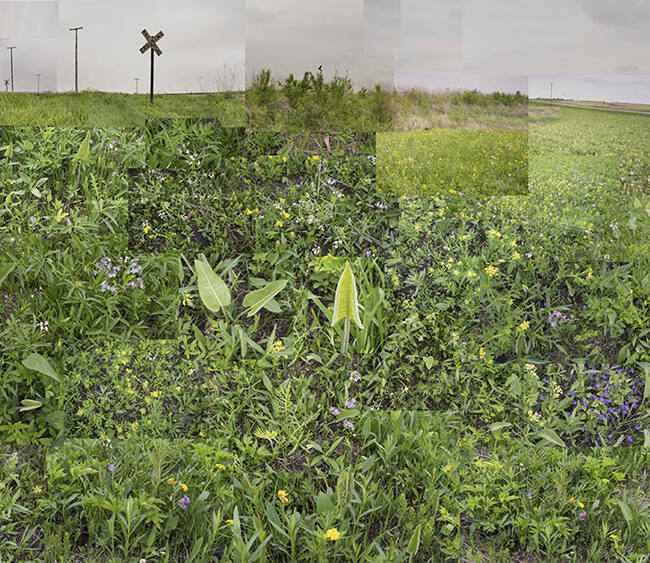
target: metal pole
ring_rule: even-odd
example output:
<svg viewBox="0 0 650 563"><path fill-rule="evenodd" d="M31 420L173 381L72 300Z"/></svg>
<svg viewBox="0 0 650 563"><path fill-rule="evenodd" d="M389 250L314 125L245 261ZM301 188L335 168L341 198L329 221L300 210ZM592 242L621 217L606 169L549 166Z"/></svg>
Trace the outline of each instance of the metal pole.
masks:
<svg viewBox="0 0 650 563"><path fill-rule="evenodd" d="M40 74L37 73L36 75L37 77L37 93L40 93Z"/></svg>
<svg viewBox="0 0 650 563"><path fill-rule="evenodd" d="M11 82L11 91L13 94L14 90L14 80L13 59L13 50L17 47L13 46L11 46L6 48L10 50L10 54Z"/></svg>
<svg viewBox="0 0 650 563"><path fill-rule="evenodd" d="M138 88L139 78L136 78L134 79L136 83L136 95L138 92Z"/></svg>
<svg viewBox="0 0 650 563"><path fill-rule="evenodd" d="M152 48L150 49L151 53L151 59L150 80L150 104L154 105L153 104L154 88L153 83L154 85L154 49Z"/></svg>
<svg viewBox="0 0 650 563"><path fill-rule="evenodd" d="M8 92L9 80L10 79L5 79L4 83L5 85L6 92Z"/></svg>
<svg viewBox="0 0 650 563"><path fill-rule="evenodd" d="M552 92L553 88L553 84L551 81L550 86L550 100L552 103L553 97Z"/></svg>
<svg viewBox="0 0 650 563"><path fill-rule="evenodd" d="M79 27L69 28L70 30L75 32L75 92L78 92L78 30L83 29L83 25Z"/></svg>

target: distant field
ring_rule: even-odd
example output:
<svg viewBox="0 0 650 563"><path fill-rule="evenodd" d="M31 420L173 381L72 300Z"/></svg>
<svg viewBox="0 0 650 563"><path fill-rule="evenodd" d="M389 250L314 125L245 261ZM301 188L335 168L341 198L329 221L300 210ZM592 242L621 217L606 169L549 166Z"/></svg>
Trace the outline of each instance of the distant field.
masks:
<svg viewBox="0 0 650 563"><path fill-rule="evenodd" d="M528 148L527 134L507 131L488 131L460 128L436 129L424 131L388 132L377 135L377 184L380 192L413 195L419 194L452 195L522 195L527 193L528 162L527 158Z"/></svg>
<svg viewBox="0 0 650 563"><path fill-rule="evenodd" d="M613 102L595 101L582 101L570 100L554 99L552 103L562 105L599 109L608 109L628 111L645 111L650 112L650 104L626 103ZM551 100L543 100L543 103L551 103Z"/></svg>
<svg viewBox="0 0 650 563"><path fill-rule="evenodd" d="M243 126L244 122L243 94L237 92L194 94L161 94L155 96L154 105L149 105L149 94L129 94L98 92L83 92L79 93L32 94L24 93L0 93L0 125L37 125L123 127L142 125L147 118L166 118L187 117L219 119L224 126Z"/></svg>

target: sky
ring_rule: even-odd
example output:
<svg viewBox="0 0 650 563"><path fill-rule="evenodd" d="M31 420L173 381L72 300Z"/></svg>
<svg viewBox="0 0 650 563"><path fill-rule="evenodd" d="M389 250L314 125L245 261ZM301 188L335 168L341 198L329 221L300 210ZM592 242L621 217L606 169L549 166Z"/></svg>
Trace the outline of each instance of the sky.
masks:
<svg viewBox="0 0 650 563"><path fill-rule="evenodd" d="M275 79L285 79L291 72L299 79L307 69L315 73L322 64L324 78L348 75L355 86L417 86L434 90L450 88L474 88L484 91L530 91L530 96L545 95L552 77L567 98L608 98L650 103L646 85L650 70L650 0L385 0L0 0L0 80L9 77L9 53L4 47L15 44L15 85L17 91L33 91L36 87L36 72L41 74L41 89L72 90L74 83L74 35L68 27L85 26L79 33L79 89L133 92L137 76L141 93L149 89L149 55L138 52L144 41L140 31L145 27L152 35L161 30L166 34L158 43L164 54L155 60L156 92L210 91L240 88L263 68L270 68Z"/></svg>
<svg viewBox="0 0 650 563"><path fill-rule="evenodd" d="M155 57L155 92L196 92L243 88L245 52L244 31L244 0L88 0L29 1L0 0L0 37L16 44L16 90L35 90L36 86L30 75L38 68L53 77L54 87L61 91L74 89L74 34L69 27L84 26L79 32L79 89L130 92L135 90L135 77L140 77L139 92L149 89L150 53L140 54L139 49L146 42L140 31L146 28L152 36L162 29L165 35L158 43L163 55ZM44 50L42 37L47 37L50 43Z"/></svg>
<svg viewBox="0 0 650 563"><path fill-rule="evenodd" d="M553 98L559 98L581 100L604 101L615 101L627 103L645 103L650 104L650 75L581 76L530 76L529 81L529 94L531 98L550 98L550 83L553 82Z"/></svg>
<svg viewBox="0 0 650 563"><path fill-rule="evenodd" d="M267 67L275 78L282 79L292 73L300 79L306 70L315 73L321 64L324 78L329 79L335 75L344 76L348 75L356 86L370 86L376 83L392 84L394 71L394 58L391 49L380 45L382 37L387 37L391 43L397 39L395 32L391 30L391 16L385 24L377 23L373 15L364 10L364 0L272 0L246 0L246 80L249 85L254 76ZM364 34L365 23L368 18L372 29L368 35Z"/></svg>

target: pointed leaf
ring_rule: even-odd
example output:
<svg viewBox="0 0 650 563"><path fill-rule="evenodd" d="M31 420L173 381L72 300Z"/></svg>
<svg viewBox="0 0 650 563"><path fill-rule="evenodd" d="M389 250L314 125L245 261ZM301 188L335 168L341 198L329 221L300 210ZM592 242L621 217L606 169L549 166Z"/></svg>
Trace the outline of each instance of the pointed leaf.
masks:
<svg viewBox="0 0 650 563"><path fill-rule="evenodd" d="M91 134L89 130L86 136L81 144L79 149L75 156L74 156L73 160L80 162L86 162L88 159L90 147L90 136Z"/></svg>
<svg viewBox="0 0 650 563"><path fill-rule="evenodd" d="M274 299L272 299L267 303L265 304L263 308L269 311L269 312L276 313L276 314L281 312L281 308L279 303Z"/></svg>
<svg viewBox="0 0 650 563"><path fill-rule="evenodd" d="M60 382L58 374L50 364L46 358L36 353L32 353L24 359L23 358L22 364L27 368L38 372L48 376L58 382Z"/></svg>
<svg viewBox="0 0 650 563"><path fill-rule="evenodd" d="M408 544L407 551L409 554L414 555L418 553L420 542L421 524L418 524L415 529Z"/></svg>
<svg viewBox="0 0 650 563"><path fill-rule="evenodd" d="M566 447L566 445L562 439L558 435L556 432L550 429L543 429L538 432L538 435L547 441L557 446Z"/></svg>
<svg viewBox="0 0 650 563"><path fill-rule="evenodd" d="M195 271L197 275L197 282L201 299L206 308L213 312L217 312L221 309L227 307L231 301L231 296L228 288L222 279L216 274L208 263L195 260Z"/></svg>
<svg viewBox="0 0 650 563"><path fill-rule="evenodd" d="M252 316L256 313L278 294L286 285L287 280L279 280L270 282L263 288L251 292L246 295L243 301L243 306L249 307L248 317Z"/></svg>
<svg viewBox="0 0 650 563"><path fill-rule="evenodd" d="M42 405L43 404L39 401L28 399L24 399L20 402L23 406L19 408L19 411L27 411L36 409L41 407Z"/></svg>
<svg viewBox="0 0 650 563"><path fill-rule="evenodd" d="M345 266L338 283L335 295L334 312L332 318L332 326L336 325L339 320L346 318L350 318L360 329L364 329L359 316L356 284L354 275L348 261L347 260Z"/></svg>

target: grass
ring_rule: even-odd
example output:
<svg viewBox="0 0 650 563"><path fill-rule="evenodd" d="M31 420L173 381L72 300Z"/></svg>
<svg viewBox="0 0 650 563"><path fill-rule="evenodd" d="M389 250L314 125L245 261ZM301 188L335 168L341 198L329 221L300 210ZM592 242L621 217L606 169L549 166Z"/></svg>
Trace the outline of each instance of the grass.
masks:
<svg viewBox="0 0 650 563"><path fill-rule="evenodd" d="M377 175L378 190L392 193L412 195L422 194L439 195L507 195L526 194L528 190L528 148L527 135L515 132L459 129L434 129L427 131L394 132L378 134L377 147L378 170Z"/></svg>
<svg viewBox="0 0 650 563"><path fill-rule="evenodd" d="M259 72L246 92L246 127L255 130L297 131L384 131L422 129L434 127L460 127L500 129L523 132L527 126L527 98L520 94L483 94L476 91L458 91L436 92L419 89L388 90L377 85L374 89L362 88L356 91L347 77L337 77L326 83L321 73L314 74L306 72L301 80L292 75L282 82L272 81L270 70Z"/></svg>
<svg viewBox="0 0 650 563"><path fill-rule="evenodd" d="M150 106L148 94L125 94L88 91L79 93L66 93L46 94L0 93L0 125L47 125L60 126L126 127L143 126L147 118L163 118L194 117L218 119L224 126L242 126L244 117L243 110L243 97L237 92L200 94L155 94L154 105Z"/></svg>
<svg viewBox="0 0 650 563"><path fill-rule="evenodd" d="M648 499L649 295L645 246L649 229L641 185L621 183L621 169L642 171L643 116L597 117L605 142L583 116L589 110L540 109L529 129L528 195L460 197L440 180L438 192L377 190L385 157L371 134L249 131L199 119L151 120L130 129L35 126L0 128L0 444L0 558L30 560L139 561L287 560L291 561L588 560L645 561L650 548ZM335 290L346 260L354 271L363 328L351 328L349 353L342 353L343 326L330 326ZM414 133L414 140L442 136L449 161L473 137L498 141L518 132L451 128ZM208 263L231 295L230 304L211 308L198 289L197 261ZM250 316L245 296L278 281L283 289ZM493 166L477 145L467 156L483 170Z"/></svg>

